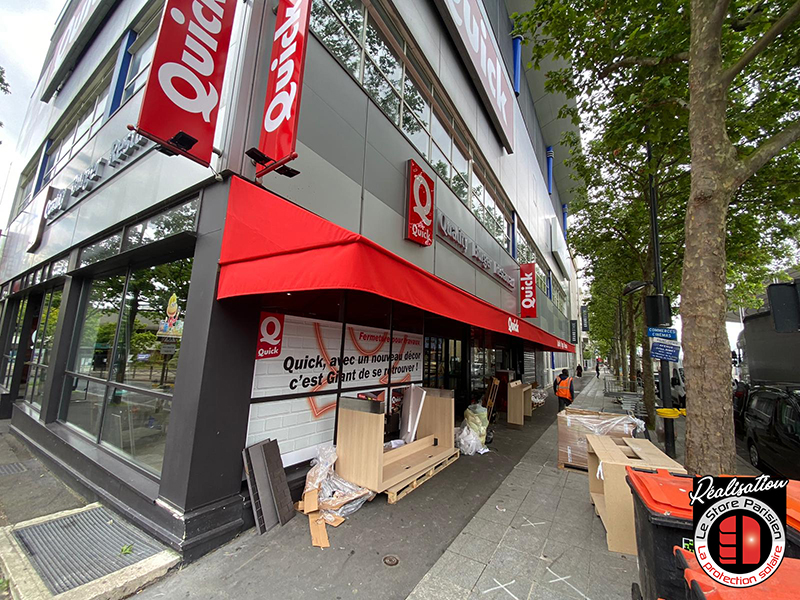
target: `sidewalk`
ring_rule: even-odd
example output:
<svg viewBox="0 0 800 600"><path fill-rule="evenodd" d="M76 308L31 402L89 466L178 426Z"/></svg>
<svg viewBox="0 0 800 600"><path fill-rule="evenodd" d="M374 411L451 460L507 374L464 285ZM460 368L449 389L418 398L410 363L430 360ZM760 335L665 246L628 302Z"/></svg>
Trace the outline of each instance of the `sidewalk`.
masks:
<svg viewBox="0 0 800 600"><path fill-rule="evenodd" d="M510 600L611 599L630 598L632 582L638 582L637 557L609 552L606 547L605 531L589 500L587 474L557 469L557 426L555 422L536 442L409 596L409 600L505 599ZM592 377L573 404L576 408L599 410L610 400L603 398L602 380Z"/></svg>

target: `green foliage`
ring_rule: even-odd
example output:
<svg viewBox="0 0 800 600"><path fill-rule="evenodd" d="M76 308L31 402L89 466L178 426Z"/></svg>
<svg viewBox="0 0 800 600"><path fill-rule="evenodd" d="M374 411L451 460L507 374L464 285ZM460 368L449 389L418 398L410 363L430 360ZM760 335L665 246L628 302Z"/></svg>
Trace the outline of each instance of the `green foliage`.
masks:
<svg viewBox="0 0 800 600"><path fill-rule="evenodd" d="M5 76L5 72L4 68L0 65L0 92L6 94L10 94L10 87L7 82ZM0 122L0 127L2 127L4 123Z"/></svg>
<svg viewBox="0 0 800 600"><path fill-rule="evenodd" d="M683 1L538 0L530 11L514 16L517 32L523 34L531 54L530 68L547 69L546 89L578 99L575 107L564 106L560 113L580 124L583 142L574 133L564 138L574 151L571 161L586 187L570 212L575 216L569 239L575 252L584 258L593 296L590 306L594 336L611 337L614 307L609 304L635 268L644 265L648 242L648 176L654 174L659 196L659 219L666 292L679 301L686 207L690 192L690 156L688 128L688 87L689 5ZM732 202L727 220L727 259L728 302L731 307L753 306L771 276L799 262L800 216L800 148L796 142L742 185ZM777 43L770 46L734 80L728 98L727 131L739 154L746 156L798 115L800 80L800 27L788 28ZM723 29L723 54L731 64L793 4L788 0L770 3L732 2ZM652 145L653 161L649 166L644 156L647 142ZM652 273L643 272L631 278L652 279Z"/></svg>

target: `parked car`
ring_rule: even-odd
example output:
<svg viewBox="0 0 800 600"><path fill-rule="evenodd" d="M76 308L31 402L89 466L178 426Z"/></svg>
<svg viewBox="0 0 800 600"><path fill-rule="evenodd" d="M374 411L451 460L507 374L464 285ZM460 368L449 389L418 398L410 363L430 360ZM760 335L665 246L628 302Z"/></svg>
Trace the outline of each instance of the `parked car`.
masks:
<svg viewBox="0 0 800 600"><path fill-rule="evenodd" d="M758 468L766 467L782 476L794 479L800 479L800 390L787 390L779 387L767 386L754 386L750 390L744 416L745 438L751 463Z"/></svg>

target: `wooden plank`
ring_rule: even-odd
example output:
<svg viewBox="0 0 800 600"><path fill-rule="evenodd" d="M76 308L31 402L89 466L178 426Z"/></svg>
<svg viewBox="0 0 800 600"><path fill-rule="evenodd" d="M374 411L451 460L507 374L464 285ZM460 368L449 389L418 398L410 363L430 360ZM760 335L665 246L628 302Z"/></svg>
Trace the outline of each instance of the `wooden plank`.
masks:
<svg viewBox="0 0 800 600"><path fill-rule="evenodd" d="M515 426L521 428L524 424L524 405L523 384L519 379L508 383L508 388L507 397L508 402L507 421L508 425L513 427Z"/></svg>
<svg viewBox="0 0 800 600"><path fill-rule="evenodd" d="M386 491L389 504L394 504L440 472L459 458L460 452L456 449L452 454L429 470L413 479L404 481L394 486Z"/></svg>
<svg viewBox="0 0 800 600"><path fill-rule="evenodd" d="M600 518L604 521L606 517L606 507L605 498L603 494L593 493L591 495L592 503L594 504L596 512Z"/></svg>
<svg viewBox="0 0 800 600"><path fill-rule="evenodd" d="M453 448L447 448L443 450L438 450L438 447L433 447L414 454L402 461L398 461L385 468L381 492L407 479L411 479L426 471L432 466L445 459L453 452Z"/></svg>
<svg viewBox="0 0 800 600"><path fill-rule="evenodd" d="M389 451L384 453L383 462L384 468L389 465L425 448L434 446L434 435L430 435L411 443Z"/></svg>
<svg viewBox="0 0 800 600"><path fill-rule="evenodd" d="M312 545L315 547L326 548L330 547L329 539L327 533L325 521L321 516L319 512L313 512L308 514L310 531L312 539Z"/></svg>
<svg viewBox="0 0 800 600"><path fill-rule="evenodd" d="M563 463L558 463L557 467L560 469L574 472L578 473L587 474L587 468L576 465L565 464Z"/></svg>
<svg viewBox="0 0 800 600"><path fill-rule="evenodd" d="M337 459L335 467L337 473L348 481L374 491L380 491L383 466L383 439L384 415L341 408L339 414L337 440Z"/></svg>
<svg viewBox="0 0 800 600"><path fill-rule="evenodd" d="M527 419L532 417L532 389L533 389L531 384L524 384L522 392L523 394L523 399L524 415Z"/></svg>
<svg viewBox="0 0 800 600"><path fill-rule="evenodd" d="M303 497L303 513L308 514L318 511L318 497L319 489L314 489L309 491L304 492Z"/></svg>
<svg viewBox="0 0 800 600"><path fill-rule="evenodd" d="M437 443L437 447L444 449L454 447L454 398L437 395L435 390L426 389L427 392L420 416L417 432L418 439L428 436L433 435Z"/></svg>

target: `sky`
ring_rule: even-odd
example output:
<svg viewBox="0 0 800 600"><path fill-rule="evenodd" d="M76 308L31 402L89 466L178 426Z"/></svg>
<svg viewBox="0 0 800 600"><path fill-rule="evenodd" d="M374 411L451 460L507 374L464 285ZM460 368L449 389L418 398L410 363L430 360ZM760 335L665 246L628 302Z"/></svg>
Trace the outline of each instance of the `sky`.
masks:
<svg viewBox="0 0 800 600"><path fill-rule="evenodd" d="M27 157L17 156L16 144L29 102L40 73L56 20L66 0L4 0L0 5L0 64L5 70L5 77L12 90L10 95L0 94L0 122L4 123L0 131L0 228L5 228L22 166Z"/></svg>

